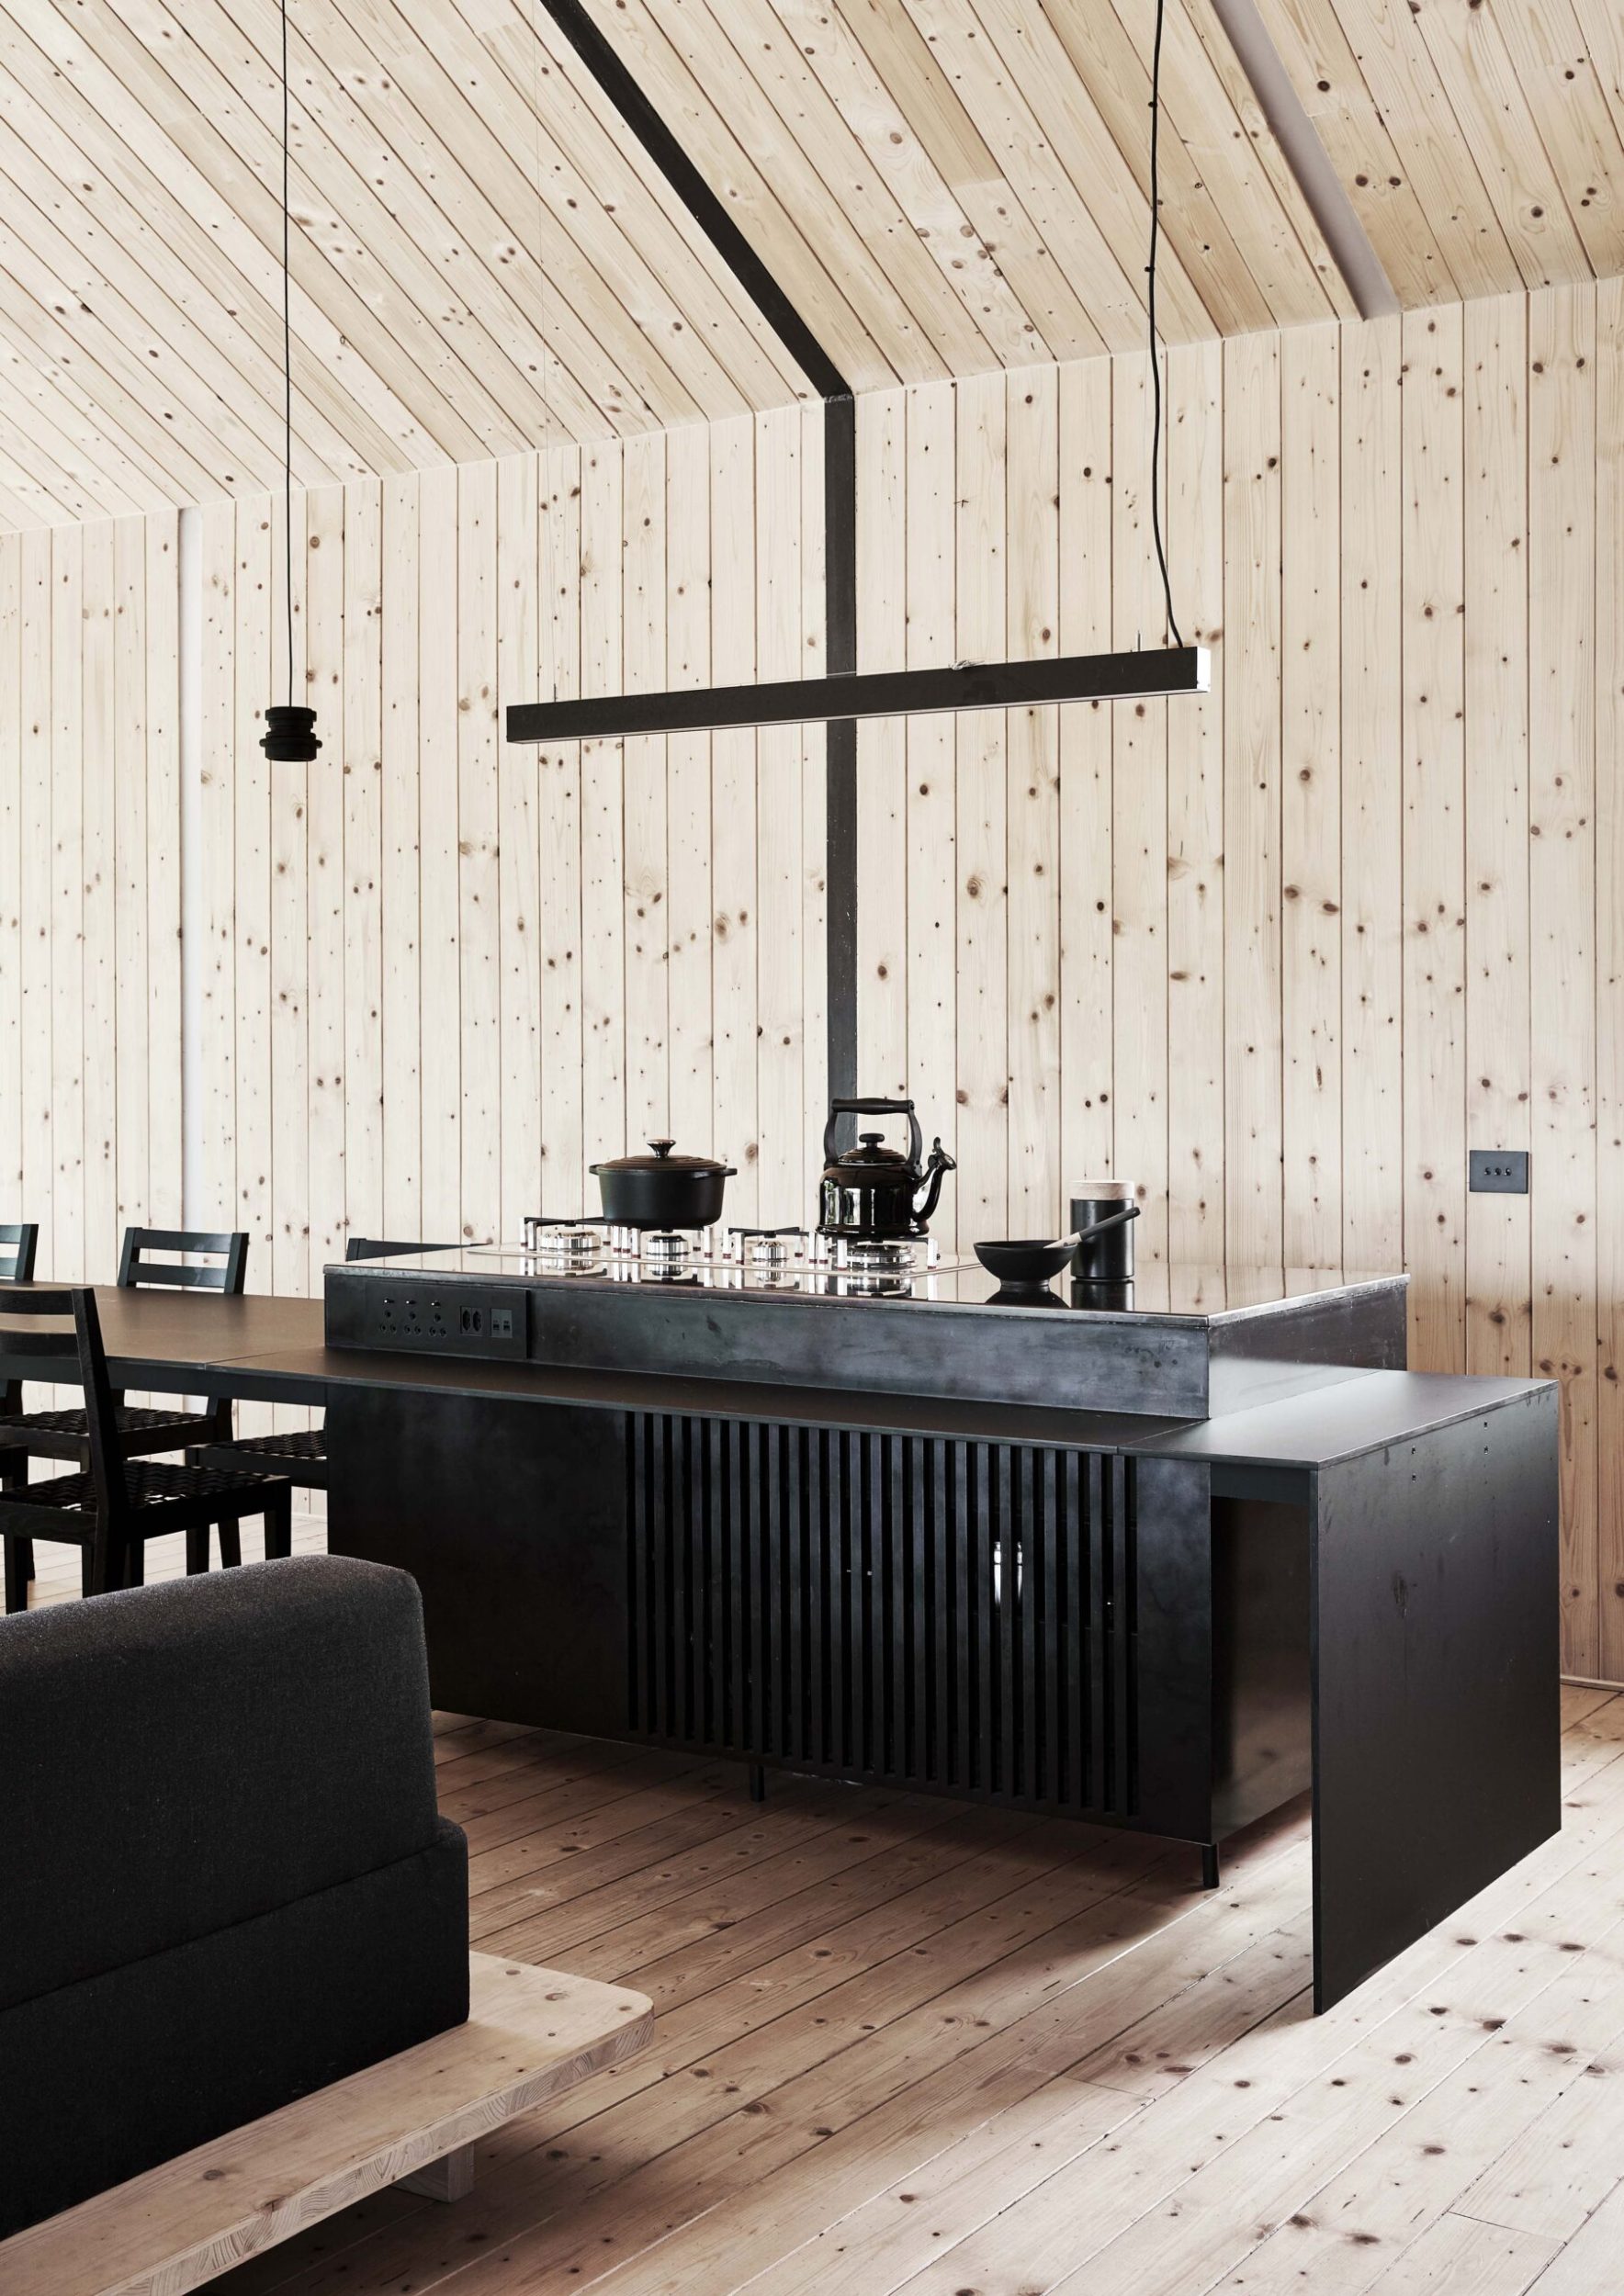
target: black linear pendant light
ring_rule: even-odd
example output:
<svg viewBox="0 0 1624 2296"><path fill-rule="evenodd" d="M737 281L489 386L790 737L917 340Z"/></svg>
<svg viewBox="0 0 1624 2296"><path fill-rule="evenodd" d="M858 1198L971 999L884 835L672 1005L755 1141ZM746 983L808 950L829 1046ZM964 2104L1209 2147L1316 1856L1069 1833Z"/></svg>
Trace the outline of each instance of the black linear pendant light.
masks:
<svg viewBox="0 0 1624 2296"><path fill-rule="evenodd" d="M274 763L309 763L315 759L321 748L313 708L294 703L293 590L293 554L291 512L291 417L292 397L290 303L289 129L288 0L281 1L282 187L281 191L282 228L284 392L285 595L288 702L284 704L270 703L264 712L266 728L260 744L268 760Z"/></svg>
<svg viewBox="0 0 1624 2296"><path fill-rule="evenodd" d="M1151 461L1152 522L1171 647L996 663L966 663L919 670L839 674L778 682L511 705L506 718L507 738L516 742L592 740L627 736L1041 705L1054 703L1163 697L1206 692L1210 687L1210 654L1206 647L1184 645L1175 613L1162 528L1159 495L1163 404L1156 313L1156 276L1159 232L1160 75L1165 0L1157 0L1152 66L1150 163L1150 242L1147 269L1147 310L1154 407Z"/></svg>

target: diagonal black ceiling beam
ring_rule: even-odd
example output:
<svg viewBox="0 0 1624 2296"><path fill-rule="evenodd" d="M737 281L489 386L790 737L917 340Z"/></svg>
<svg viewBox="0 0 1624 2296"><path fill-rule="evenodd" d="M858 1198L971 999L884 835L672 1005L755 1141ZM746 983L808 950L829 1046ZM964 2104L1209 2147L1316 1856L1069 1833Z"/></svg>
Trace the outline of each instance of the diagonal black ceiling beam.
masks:
<svg viewBox="0 0 1624 2296"><path fill-rule="evenodd" d="M824 501L827 668L831 676L855 672L857 619L855 409L851 385L580 0L541 0L548 14L825 403ZM857 1092L857 913L856 726L850 719L830 721L827 726L826 849L828 1072L830 1095L850 1097Z"/></svg>
<svg viewBox="0 0 1624 2296"><path fill-rule="evenodd" d="M813 386L823 399L851 397L850 384L737 224L669 125L646 95L581 0L542 0L542 5L631 129Z"/></svg>

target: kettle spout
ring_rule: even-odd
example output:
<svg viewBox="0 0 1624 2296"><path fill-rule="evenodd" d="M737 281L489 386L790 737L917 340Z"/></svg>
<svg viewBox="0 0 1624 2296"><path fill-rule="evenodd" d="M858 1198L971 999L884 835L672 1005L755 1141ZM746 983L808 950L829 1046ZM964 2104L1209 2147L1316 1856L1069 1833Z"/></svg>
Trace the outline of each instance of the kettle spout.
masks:
<svg viewBox="0 0 1624 2296"><path fill-rule="evenodd" d="M928 1223L936 1210L943 1175L956 1169L955 1160L944 1150L939 1136L933 1141L931 1153L921 1183L926 1190L922 1203L916 1199L914 1209L915 1217L922 1223Z"/></svg>

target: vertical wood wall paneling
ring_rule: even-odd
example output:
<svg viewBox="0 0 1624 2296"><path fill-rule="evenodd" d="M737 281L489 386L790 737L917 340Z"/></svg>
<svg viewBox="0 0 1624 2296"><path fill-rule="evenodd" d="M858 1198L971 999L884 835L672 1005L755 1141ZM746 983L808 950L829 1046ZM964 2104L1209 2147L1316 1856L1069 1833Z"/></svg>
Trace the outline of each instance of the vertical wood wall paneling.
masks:
<svg viewBox="0 0 1624 2296"><path fill-rule="evenodd" d="M80 1266L90 1274L115 1266L118 1249L117 1168L118 1076L116 1008L117 861L117 788L115 665L116 564L114 525L105 520L84 527L82 737L83 753L83 822L82 843L83 927L84 1226Z"/></svg>
<svg viewBox="0 0 1624 2296"><path fill-rule="evenodd" d="M582 929L581 872L581 755L579 743L538 752L540 832L540 906L542 1052L542 1159L538 1210L570 1217L588 1208L583 1155ZM539 461L538 507L544 609L540 632L545 652L541 692L563 698L581 692L581 456L574 448L551 451Z"/></svg>
<svg viewBox="0 0 1624 2296"><path fill-rule="evenodd" d="M499 1123L501 1165L499 1235L506 1241L522 1237L524 1218L540 1206L542 1152L540 859L539 784L543 769L536 748L507 744L503 737L503 711L514 701L536 699L542 690L538 458L522 456L497 464L496 562L495 764L497 789L501 998Z"/></svg>
<svg viewBox="0 0 1624 2296"><path fill-rule="evenodd" d="M1224 1262L1224 618L1223 348L1215 343L1173 349L1168 355L1168 526L1177 609L1187 641L1212 646L1212 691L1205 698L1167 710L1167 867L1169 1257L1173 1263L1215 1267ZM1063 931L1070 935L1069 914L1063 900ZM1063 423L1063 490L1066 480ZM1078 553L1073 537L1066 557Z"/></svg>
<svg viewBox="0 0 1624 2296"><path fill-rule="evenodd" d="M142 523L145 744L147 793L145 850L147 990L146 1050L151 1082L147 1122L147 1190L141 1209L152 1224L178 1225L182 1216L183 1145L181 1070L181 805L179 752L178 518L173 512L151 514Z"/></svg>
<svg viewBox="0 0 1624 2296"><path fill-rule="evenodd" d="M663 735L629 738L624 745L625 860L623 868L626 1138L632 1152L641 1154L648 1140L669 1134L670 961L669 957L667 742ZM656 432L627 440L623 448L621 552L622 691L662 691L667 685L666 439Z"/></svg>
<svg viewBox="0 0 1624 2296"><path fill-rule="evenodd" d="M955 720L957 1152L960 1165L953 1184L962 1238L997 1239L1009 1233L1008 888L1006 759L1007 713L980 710ZM992 660L1007 658L1006 506L1007 389L1002 374L964 378L956 385L955 584L956 659ZM871 851L859 842L859 917L875 899ZM865 1061L873 983L866 969L860 969L859 1043ZM866 623L869 598L860 579L859 628Z"/></svg>
<svg viewBox="0 0 1624 2296"><path fill-rule="evenodd" d="M669 737L665 817L667 837L669 1115L672 1133L683 1153L703 1153L712 1142L715 1114L715 1076L713 1058L711 738L705 734ZM665 515L666 673L672 687L703 687L711 681L711 576L710 446L705 428L693 424L667 434Z"/></svg>
<svg viewBox="0 0 1624 2296"><path fill-rule="evenodd" d="M907 732L903 719L859 720L857 759L857 838L860 877L857 928L860 1010L858 1093L863 1097L907 1097L908 1083ZM857 407L858 670L902 670L907 664L907 553L905 544L908 393L894 391L860 398ZM852 1142L850 1124L841 1135L843 1147Z"/></svg>
<svg viewBox="0 0 1624 2296"><path fill-rule="evenodd" d="M1285 1258L1292 1266L1334 1266L1340 1256L1342 1229L1341 951L1339 422L1338 331L1334 325L1293 329L1280 335L1282 501L1281 666L1281 845L1282 1131Z"/></svg>
<svg viewBox="0 0 1624 2296"><path fill-rule="evenodd" d="M1463 493L1463 344L1460 310L1455 307L1406 315L1404 323L1403 452L1404 1031L1404 1086L1405 1157L1404 1257L1411 1273L1411 1329L1416 1361L1438 1369L1464 1369L1465 1112Z"/></svg>
<svg viewBox="0 0 1624 2296"><path fill-rule="evenodd" d="M280 689L272 653L272 535L269 500L240 503L234 523L231 607L235 673L231 753L234 769L231 861L234 1119L234 1211L231 1221L250 1236L247 1280L251 1288L269 1288L275 1261L276 1225L273 1167L272 769L261 748L265 709Z"/></svg>
<svg viewBox="0 0 1624 2296"><path fill-rule="evenodd" d="M1528 1150L1530 1144L1529 857L1528 732L1528 355L1525 300L1514 297L1473 302L1465 310L1465 715L1469 764L1465 793L1467 1147ZM1531 1349L1530 1198L1478 1192L1466 1199L1465 1364L1470 1372L1527 1377Z"/></svg>
<svg viewBox="0 0 1624 2296"><path fill-rule="evenodd" d="M1063 708L1059 715L1060 834L1059 875L1060 922L1061 1218L1067 1220L1070 1198L1080 1186L1111 1175L1114 1160L1114 1061L1113 707L1097 703ZM1095 361L1063 367L1059 381L1060 652L1066 654L1108 649L1112 644L1112 364Z"/></svg>
<svg viewBox="0 0 1624 2296"><path fill-rule="evenodd" d="M1167 704L1162 701L1119 702L1112 708L1112 848L1114 1130L1116 1176L1133 1184L1142 1211L1135 1235L1136 1266L1166 1270L1168 1251ZM1154 540L1151 459L1153 378L1149 355L1113 362L1111 613L1115 647L1160 647L1170 642Z"/></svg>
<svg viewBox="0 0 1624 2296"><path fill-rule="evenodd" d="M1281 538L1280 345L1274 337L1235 338L1224 344L1225 774L1225 1227L1228 1258L1237 1266L1279 1266L1283 1258L1280 924L1280 593Z"/></svg>
<svg viewBox="0 0 1624 2296"><path fill-rule="evenodd" d="M423 471L419 478L417 581L418 750L418 859L420 917L421 1234L428 1241L453 1243L463 1237L461 1131L463 1038L461 1018L458 721L458 474L454 465Z"/></svg>
<svg viewBox="0 0 1624 2296"><path fill-rule="evenodd" d="M1185 634L1219 639L1218 692L1185 705L886 728L864 746L863 1086L909 1086L961 1158L941 1232L962 1242L1061 1216L1068 1183L1114 1166L1156 1197L1144 1247L1182 1259L1413 1266L1418 1365L1550 1370L1563 1382L1564 1663L1624 1676L1624 811L1618 755L1624 725L1624 289L1610 285L1176 352L1170 360L1167 528ZM583 1166L657 1115L740 1163L730 1218L804 1214L822 1109L822 737L694 737L634 756L507 752L494 714L513 695L821 667L821 430L818 409L590 451L561 450L295 498L295 691L316 700L324 748L311 771L265 766L259 713L283 685L279 499L200 512L203 592L198 1214L250 1227L256 1283L312 1289L348 1226L446 1240L596 1202ZM46 1269L105 1274L122 1221L181 1213L177 534L171 515L0 541L0 1165L13 1213L42 1221ZM1145 508L1144 358L897 393L863 410L864 659L986 659L1161 635ZM1468 1146L1531 1146L1531 1198L1467 1197Z"/></svg>
<svg viewBox="0 0 1624 2296"><path fill-rule="evenodd" d="M305 1293L310 1283L311 1097L309 1036L310 917L308 826L309 776L326 770L326 748L314 765L278 763L269 768L271 1022L271 1138L273 1210L272 1288L278 1292ZM288 632L292 634L291 692L296 702L307 694L306 592L311 526L309 497L294 495L290 518L280 497L272 501L272 694L280 697L288 689ZM287 538L291 531L292 594L286 598Z"/></svg>
<svg viewBox="0 0 1624 2296"><path fill-rule="evenodd" d="M194 1071L202 1098L197 1128L198 1167L187 1189L194 1220L209 1229L235 1228L242 1210L237 1179L237 858L236 815L240 791L245 807L253 805L254 779L239 771L239 747L254 740L248 715L284 692L285 656L277 652L275 685L258 692L252 656L239 656L236 616L238 512L233 502L206 504L197 514L201 595L199 790L195 814L199 846L195 861L204 940L198 965L197 1047ZM288 968L298 962L301 1002L306 919L272 901L265 921L277 987L287 986ZM275 1111L303 1128L306 1104L299 1072L286 1067L264 1106L249 1110L269 1121ZM250 1281L279 1289L273 1228L272 1251L251 1265ZM266 1129L256 1152L271 1164L278 1142Z"/></svg>
<svg viewBox="0 0 1624 2296"><path fill-rule="evenodd" d="M346 585L345 490L328 486L306 496L306 698L317 713L317 731L322 746L315 762L306 770L308 949L307 994L309 1121L308 1286L319 1293L323 1267L343 1256L346 1221L345 925L346 901L344 849L348 717L344 698Z"/></svg>
<svg viewBox="0 0 1624 2296"><path fill-rule="evenodd" d="M715 1146L738 1170L728 1187L729 1215L736 1224L753 1224L760 1215L757 1064L756 733L739 729L712 737L712 843ZM748 681L756 675L756 525L754 429L748 417L710 427L710 530L712 677L718 685Z"/></svg>
<svg viewBox="0 0 1624 2296"><path fill-rule="evenodd" d="M357 482L345 491L344 576L343 981L344 1090L344 1232L376 1237L389 1233L385 1221L383 1002L381 601L383 530L381 481Z"/></svg>
<svg viewBox="0 0 1624 2296"><path fill-rule="evenodd" d="M51 658L50 737L51 808L51 1097L54 1176L51 1232L57 1272L82 1275L87 1266L85 1191L85 1091L84 686L85 528L64 525L51 531Z"/></svg>
<svg viewBox="0 0 1624 2296"><path fill-rule="evenodd" d="M954 829L956 795L953 718L944 715L904 720L907 768L906 864L908 1080L928 1137L939 1132L951 1154L958 1154L956 940ZM905 548L907 668L950 664L955 658L955 408L953 386L940 383L911 393L908 408ZM939 1217L931 1223L947 1253L960 1235L960 1185L956 1174L943 1183Z"/></svg>
<svg viewBox="0 0 1624 2296"><path fill-rule="evenodd" d="M757 741L757 843L756 861L759 1220L780 1226L805 1220L807 1119L804 1084L802 810L803 731L794 726L761 729ZM802 427L799 409L793 406L754 418L757 512L756 610L758 675L764 680L795 678L803 670L803 595L800 568L802 495L800 462Z"/></svg>
<svg viewBox="0 0 1624 2296"><path fill-rule="evenodd" d="M1341 344L1341 787L1343 1265L1353 1269L1396 1270L1403 1266L1404 1154L1403 1073L1403 807L1402 653L1404 593L1398 575L1402 546L1402 327L1397 316L1345 327Z"/></svg>
<svg viewBox="0 0 1624 2296"><path fill-rule="evenodd" d="M35 1221L39 1229L38 1271L42 1277L77 1273L59 1266L54 1250L54 1110L51 1062L51 964L56 930L51 843L52 537L48 529L24 533L19 545L20 667L18 760L20 777L20 973L18 1065L24 1110L18 1217Z"/></svg>
<svg viewBox="0 0 1624 2296"><path fill-rule="evenodd" d="M1529 315L1529 466L1535 476L1529 518L1528 651L1531 945L1533 1200L1533 1350L1536 1370L1562 1381L1565 1646L1573 1671L1594 1675L1600 1653L1595 1401L1596 1342L1596 290L1560 288L1536 299Z"/></svg>
<svg viewBox="0 0 1624 2296"><path fill-rule="evenodd" d="M1596 1403L1599 1625L1597 1672L1606 1680L1624 1679L1624 279L1603 283L1596 290L1596 737L1597 1236L1598 1335Z"/></svg>
<svg viewBox="0 0 1624 2296"><path fill-rule="evenodd" d="M277 1253L273 1014L283 965L274 957L272 779L284 769L271 766L261 747L265 708L285 691L286 663L273 658L273 595L282 577L274 563L270 500L239 501L234 523L230 622L233 643L231 857L234 1139L230 1166L234 1176L234 1210L230 1222L250 1237L246 1278L250 1289L272 1289ZM244 1402L237 1411L238 1430L247 1436L270 1431L278 1414L268 1405Z"/></svg>
<svg viewBox="0 0 1624 2296"><path fill-rule="evenodd" d="M152 1002L149 959L149 874L158 834L149 834L146 570L146 535L142 521L120 520L113 529L114 577L113 657L109 689L115 847L113 1009L112 1030L116 1102L111 1212L115 1251L124 1224L148 1219L151 1176L150 1113L154 1094L179 1088L155 1074L157 1032L149 1030Z"/></svg>
<svg viewBox="0 0 1624 2296"><path fill-rule="evenodd" d="M167 513L7 538L0 557L0 1184L7 1219L32 1219L40 1225L39 1274L109 1281L126 1221L178 1218L180 1204L176 519ZM231 1088L229 1000L215 995L208 1019L226 1030L222 1081Z"/></svg>
<svg viewBox="0 0 1624 2296"><path fill-rule="evenodd" d="M500 1232L502 1207L501 918L499 913L497 658L497 469L493 461L463 466L458 473L457 512L457 712L458 980L461 1187L457 1234L475 1243L494 1240Z"/></svg>
<svg viewBox="0 0 1624 2296"><path fill-rule="evenodd" d="M383 1168L381 1232L399 1239L427 1238L423 1205L422 1115L419 677L420 580L420 481L416 473L390 475L383 480L381 593L381 886L382 919L381 1023Z"/></svg>
<svg viewBox="0 0 1624 2296"><path fill-rule="evenodd" d="M24 1138L28 1127L23 1049L24 846L22 645L23 637L23 543L16 533L0 536L0 1201L6 1208L0 1218L9 1222L24 1218Z"/></svg>
<svg viewBox="0 0 1624 2296"><path fill-rule="evenodd" d="M1060 933L1058 709L1053 706L1008 713L1007 771L1009 1216L1018 1235L1049 1233L1060 1205ZM1007 380L1006 566L1009 583L1008 636L1012 658L1054 656L1059 650L1059 551L1058 374L1053 367L1009 375Z"/></svg>
<svg viewBox="0 0 1624 2296"><path fill-rule="evenodd" d="M583 1114L585 1163L625 1153L627 1140L626 1074L625 792L624 742L614 740L582 744L581 809L583 1052ZM618 446L596 445L583 451L581 480L581 655L582 692L609 695L624 690L622 568L624 465ZM595 1208L595 1184L588 1182L589 1208Z"/></svg>

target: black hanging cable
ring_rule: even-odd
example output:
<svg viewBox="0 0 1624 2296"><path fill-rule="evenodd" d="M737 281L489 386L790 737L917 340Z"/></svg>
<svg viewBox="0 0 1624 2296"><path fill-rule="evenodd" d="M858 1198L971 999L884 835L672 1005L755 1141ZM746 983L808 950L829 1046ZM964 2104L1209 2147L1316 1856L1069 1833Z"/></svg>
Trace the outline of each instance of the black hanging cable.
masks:
<svg viewBox="0 0 1624 2296"><path fill-rule="evenodd" d="M305 764L314 760L321 745L316 734L314 709L296 703L293 629L293 566L291 458L292 401L290 291L290 255L288 0L280 0L281 63L281 163L284 389L285 624L287 656L287 703L267 705L265 715L266 729L260 745L270 762Z"/></svg>
<svg viewBox="0 0 1624 2296"><path fill-rule="evenodd" d="M1151 469L1153 534L1164 592L1167 624L1174 646L1182 647L1183 642L1174 608L1171 583L1162 528L1160 478L1163 402L1156 321L1156 285L1159 235L1159 150L1161 58L1166 0L1156 0L1153 51L1149 176L1150 182L1151 222L1147 278L1147 316L1153 385L1153 420Z"/></svg>

